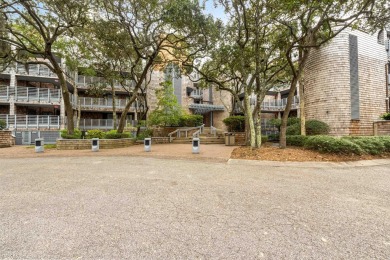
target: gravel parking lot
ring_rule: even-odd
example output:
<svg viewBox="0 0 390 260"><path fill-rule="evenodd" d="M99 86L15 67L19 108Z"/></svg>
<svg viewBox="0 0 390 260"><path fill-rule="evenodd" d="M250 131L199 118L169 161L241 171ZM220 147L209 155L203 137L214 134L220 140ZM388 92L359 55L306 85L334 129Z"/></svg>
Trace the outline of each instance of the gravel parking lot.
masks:
<svg viewBox="0 0 390 260"><path fill-rule="evenodd" d="M0 259L78 259L82 258L119 259L127 258L144 259L200 258L205 259L390 259L390 162L375 166L366 166L318 167L314 165L259 165L242 162L231 163L194 160L181 160L120 156L94 156L0 159Z"/></svg>

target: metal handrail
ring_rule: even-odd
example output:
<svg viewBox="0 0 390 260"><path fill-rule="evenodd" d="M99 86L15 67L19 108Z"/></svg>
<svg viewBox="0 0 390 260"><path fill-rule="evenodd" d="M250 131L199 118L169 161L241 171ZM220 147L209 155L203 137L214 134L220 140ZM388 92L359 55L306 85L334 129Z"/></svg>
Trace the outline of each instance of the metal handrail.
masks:
<svg viewBox="0 0 390 260"><path fill-rule="evenodd" d="M193 135L194 138L195 136L196 132L199 137L199 134L203 132L204 126L204 124L201 124L203 125L197 127L193 127L181 129L179 128L168 134L169 140L169 142L172 142L173 140L173 135L176 134L176 138L180 138L181 137L181 133L183 132L185 133L185 137L188 137L188 132L194 130L198 129L197 130Z"/></svg>

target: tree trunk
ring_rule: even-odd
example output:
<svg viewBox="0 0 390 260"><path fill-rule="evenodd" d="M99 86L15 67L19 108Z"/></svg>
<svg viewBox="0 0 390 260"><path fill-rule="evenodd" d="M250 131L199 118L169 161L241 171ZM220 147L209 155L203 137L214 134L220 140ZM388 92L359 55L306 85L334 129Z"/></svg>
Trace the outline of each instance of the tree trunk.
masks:
<svg viewBox="0 0 390 260"><path fill-rule="evenodd" d="M70 136L74 134L74 116L72 104L64 72L63 71L60 66L51 52L48 53L49 57L48 58L53 67L54 71L53 71L58 77L60 84L62 95L62 97L64 101L65 110L67 119L67 132ZM76 86L73 87L76 88Z"/></svg>
<svg viewBox="0 0 390 260"><path fill-rule="evenodd" d="M282 122L280 132L280 148L286 148L286 134L287 122L288 118L291 108L291 106L295 92L298 78L296 77L294 77L291 83L290 90L287 100L287 102L282 118Z"/></svg>
<svg viewBox="0 0 390 260"><path fill-rule="evenodd" d="M113 82L111 82L112 92L112 103L113 115L112 113L113 117L113 129L117 129L117 123L116 106L116 94L115 87Z"/></svg>
<svg viewBox="0 0 390 260"><path fill-rule="evenodd" d="M79 126L81 118L81 100L78 100L78 107L77 122L77 129L79 129Z"/></svg>
<svg viewBox="0 0 390 260"><path fill-rule="evenodd" d="M259 93L257 95L257 102L256 107L257 105L256 114L256 147L259 148L261 147L262 142L261 137L262 137L261 118L261 105L264 99L264 95L263 95Z"/></svg>
<svg viewBox="0 0 390 260"><path fill-rule="evenodd" d="M305 119L306 121L305 115L304 90L304 81L301 76L301 78L299 81L299 99L300 105L299 103L300 109L300 121L301 135L306 136L306 124Z"/></svg>
<svg viewBox="0 0 390 260"><path fill-rule="evenodd" d="M76 106L77 110L77 117L76 124L75 128L78 129L79 129L80 118L81 114L81 101L79 100L77 87L74 87L74 105Z"/></svg>
<svg viewBox="0 0 390 260"><path fill-rule="evenodd" d="M117 132L119 133L123 133L126 121L126 117L128 112L129 111L132 104L135 100L136 99L136 95L133 94L133 95L127 103L123 111L122 112L118 126Z"/></svg>
<svg viewBox="0 0 390 260"><path fill-rule="evenodd" d="M244 101L246 109L246 117L248 121L249 127L249 131L250 143L249 143L251 148L255 148L256 147L255 136L255 129L253 116L253 112L251 108L250 99L247 90L244 90Z"/></svg>

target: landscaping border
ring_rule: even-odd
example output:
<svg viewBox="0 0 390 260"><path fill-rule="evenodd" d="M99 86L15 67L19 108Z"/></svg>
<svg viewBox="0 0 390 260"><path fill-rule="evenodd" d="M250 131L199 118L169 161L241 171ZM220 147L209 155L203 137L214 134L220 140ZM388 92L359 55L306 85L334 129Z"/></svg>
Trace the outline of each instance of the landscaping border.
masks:
<svg viewBox="0 0 390 260"><path fill-rule="evenodd" d="M91 149L91 144L92 140L90 139L57 139L56 146L58 150L86 150ZM99 148L102 149L111 149L129 147L135 144L135 139L128 138L124 138L122 139L99 139Z"/></svg>

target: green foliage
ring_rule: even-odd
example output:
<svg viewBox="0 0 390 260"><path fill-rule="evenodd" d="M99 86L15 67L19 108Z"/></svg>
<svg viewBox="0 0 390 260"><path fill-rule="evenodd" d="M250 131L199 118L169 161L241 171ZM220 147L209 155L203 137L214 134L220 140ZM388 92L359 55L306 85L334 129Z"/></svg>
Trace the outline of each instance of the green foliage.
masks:
<svg viewBox="0 0 390 260"><path fill-rule="evenodd" d="M105 133L101 130L93 129L95 130L88 130L87 133L86 138L89 139L96 138L103 139L105 135Z"/></svg>
<svg viewBox="0 0 390 260"><path fill-rule="evenodd" d="M330 128L328 124L319 120L307 120L306 123L306 134L309 135L325 135L329 134Z"/></svg>
<svg viewBox="0 0 390 260"><path fill-rule="evenodd" d="M306 123L306 133L308 136L315 135L326 135L329 133L330 129L329 125L326 124L326 123L319 120L307 120ZM289 135L300 135L301 131L301 128L299 118L297 118L298 120L295 119L291 121L286 130L286 134Z"/></svg>
<svg viewBox="0 0 390 260"><path fill-rule="evenodd" d="M261 143L263 144L267 142L268 142L268 136L261 136Z"/></svg>
<svg viewBox="0 0 390 260"><path fill-rule="evenodd" d="M294 117L289 117L287 120L287 126L296 125L294 124L299 124L300 122L300 118ZM268 122L272 125L278 128L279 132L280 131L281 123L282 125L282 120L280 119L272 119Z"/></svg>
<svg viewBox="0 0 390 260"><path fill-rule="evenodd" d="M342 139L346 139L358 145L362 148L365 153L373 155L378 155L384 152L390 152L390 137L384 136L370 136L366 137L358 136L347 136Z"/></svg>
<svg viewBox="0 0 390 260"><path fill-rule="evenodd" d="M7 128L6 127L6 121L2 120L0 120L0 130L3 129Z"/></svg>
<svg viewBox="0 0 390 260"><path fill-rule="evenodd" d="M272 141L279 141L279 134L269 134L268 137L269 140Z"/></svg>
<svg viewBox="0 0 390 260"><path fill-rule="evenodd" d="M130 138L130 133L117 133L117 130L111 130L109 131L104 134L104 138L107 139L117 139L126 138Z"/></svg>
<svg viewBox="0 0 390 260"><path fill-rule="evenodd" d="M329 136L323 136L320 135L308 137L304 143L304 147L308 149L315 150L326 153L343 154L349 155L350 154L355 154L359 155L363 153L363 149L358 145L354 143L349 140L342 138L337 138Z"/></svg>
<svg viewBox="0 0 390 260"><path fill-rule="evenodd" d="M82 134L80 130L78 129L74 129L74 133L75 134L71 135L68 134L66 128L65 130L61 130L61 137L65 139L81 139L81 134Z"/></svg>
<svg viewBox="0 0 390 260"><path fill-rule="evenodd" d="M390 113L386 113L382 114L380 118L384 120L390 120Z"/></svg>
<svg viewBox="0 0 390 260"><path fill-rule="evenodd" d="M380 137L376 137L380 140L381 140L385 148L386 153L387 152L390 152L390 136L382 136Z"/></svg>
<svg viewBox="0 0 390 260"><path fill-rule="evenodd" d="M158 102L157 105L157 109L150 114L148 119L150 125L163 126L175 126L179 125L180 119L182 114L182 110L180 106L174 93L174 89L171 81L166 81L162 84L163 88L157 91Z"/></svg>
<svg viewBox="0 0 390 260"><path fill-rule="evenodd" d="M300 135L301 128L299 122L298 124L294 124L287 127L286 131L286 135Z"/></svg>
<svg viewBox="0 0 390 260"><path fill-rule="evenodd" d="M185 114L181 116L179 122L179 126L184 127L194 127L199 126L203 124L203 116L201 115Z"/></svg>
<svg viewBox="0 0 390 260"><path fill-rule="evenodd" d="M224 119L223 122L228 128L230 132L243 132L245 129L245 117L243 116L231 116L229 117Z"/></svg>
<svg viewBox="0 0 390 260"><path fill-rule="evenodd" d="M153 136L153 129L146 129L144 130L138 134L137 138L135 139L139 140L142 140L146 138L149 138Z"/></svg>
<svg viewBox="0 0 390 260"><path fill-rule="evenodd" d="M303 147L305 143L308 138L307 136L297 135L288 135L290 136L286 136L286 141L287 145L302 147Z"/></svg>

